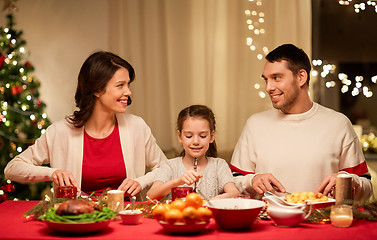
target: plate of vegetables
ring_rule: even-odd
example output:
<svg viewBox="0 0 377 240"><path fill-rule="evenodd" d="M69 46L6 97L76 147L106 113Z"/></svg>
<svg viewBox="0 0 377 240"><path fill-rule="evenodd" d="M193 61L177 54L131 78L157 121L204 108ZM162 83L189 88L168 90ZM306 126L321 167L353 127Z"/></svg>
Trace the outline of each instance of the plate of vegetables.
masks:
<svg viewBox="0 0 377 240"><path fill-rule="evenodd" d="M45 213L38 218L47 224L47 226L56 231L62 232L77 233L85 233L101 231L107 227L115 215L114 211L107 207L103 207L93 202L85 200L69 200L60 204L60 205L57 209L52 207Z"/></svg>

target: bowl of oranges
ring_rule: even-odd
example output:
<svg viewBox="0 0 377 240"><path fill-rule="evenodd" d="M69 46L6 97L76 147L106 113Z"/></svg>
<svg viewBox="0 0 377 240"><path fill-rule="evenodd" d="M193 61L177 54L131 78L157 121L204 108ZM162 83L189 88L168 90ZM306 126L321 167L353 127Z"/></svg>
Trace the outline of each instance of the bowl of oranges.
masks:
<svg viewBox="0 0 377 240"><path fill-rule="evenodd" d="M207 207L203 206L204 201L201 196L196 193L189 193L186 197L181 199L177 199L169 203L165 203L159 204L153 209L153 216L162 226L166 230L173 233L192 233L199 232L205 228L211 220L212 216L212 212Z"/></svg>

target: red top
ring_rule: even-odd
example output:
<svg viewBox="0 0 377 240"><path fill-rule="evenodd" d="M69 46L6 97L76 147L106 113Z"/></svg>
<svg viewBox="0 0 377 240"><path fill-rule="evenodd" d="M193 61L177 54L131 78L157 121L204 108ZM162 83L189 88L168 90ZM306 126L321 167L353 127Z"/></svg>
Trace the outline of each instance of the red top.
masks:
<svg viewBox="0 0 377 240"><path fill-rule="evenodd" d="M117 189L126 177L126 170L121 147L118 124L116 124L112 132L108 137L101 139L97 139L90 136L84 130L84 149L82 171L82 179L81 190L89 194L95 191L94 195L99 196L107 188Z"/></svg>

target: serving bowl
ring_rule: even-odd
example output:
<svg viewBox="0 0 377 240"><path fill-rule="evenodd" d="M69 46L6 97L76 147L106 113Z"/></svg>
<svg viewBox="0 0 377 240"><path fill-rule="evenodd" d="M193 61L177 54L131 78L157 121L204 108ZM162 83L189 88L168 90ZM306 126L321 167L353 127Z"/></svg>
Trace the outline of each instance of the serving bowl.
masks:
<svg viewBox="0 0 377 240"><path fill-rule="evenodd" d="M265 202L263 201L251 199L235 199L222 199L210 200L210 202L206 202L205 204L212 212L214 218L219 227L224 230L233 231L246 231L250 229L261 211L265 205Z"/></svg>
<svg viewBox="0 0 377 240"><path fill-rule="evenodd" d="M124 211L120 211L119 214L121 217L122 223L128 225L136 225L140 223L140 220L142 216L142 211L138 210L122 210Z"/></svg>

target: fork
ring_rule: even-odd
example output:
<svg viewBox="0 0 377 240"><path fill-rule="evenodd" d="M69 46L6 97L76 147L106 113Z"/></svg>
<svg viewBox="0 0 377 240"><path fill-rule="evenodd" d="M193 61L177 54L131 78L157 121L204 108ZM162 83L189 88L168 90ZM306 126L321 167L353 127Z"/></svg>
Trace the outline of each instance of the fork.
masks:
<svg viewBox="0 0 377 240"><path fill-rule="evenodd" d="M194 170L197 171L197 163L198 159L196 158L194 158ZM196 190L197 186L197 181L196 183L195 181L194 186L193 192L194 192L198 191Z"/></svg>

